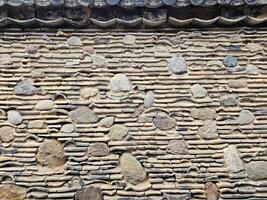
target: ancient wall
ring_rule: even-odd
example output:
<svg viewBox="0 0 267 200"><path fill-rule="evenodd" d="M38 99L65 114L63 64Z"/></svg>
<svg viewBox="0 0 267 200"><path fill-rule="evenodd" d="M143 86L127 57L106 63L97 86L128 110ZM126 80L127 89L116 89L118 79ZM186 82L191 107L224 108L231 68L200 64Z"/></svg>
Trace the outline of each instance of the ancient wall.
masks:
<svg viewBox="0 0 267 200"><path fill-rule="evenodd" d="M212 29L200 31L181 31L177 33L159 32L106 32L80 31L36 32L32 31L0 33L0 179L0 200L40 199L89 200L113 199L118 200L186 200L267 199L267 134L267 93L266 30L229 30Z"/></svg>

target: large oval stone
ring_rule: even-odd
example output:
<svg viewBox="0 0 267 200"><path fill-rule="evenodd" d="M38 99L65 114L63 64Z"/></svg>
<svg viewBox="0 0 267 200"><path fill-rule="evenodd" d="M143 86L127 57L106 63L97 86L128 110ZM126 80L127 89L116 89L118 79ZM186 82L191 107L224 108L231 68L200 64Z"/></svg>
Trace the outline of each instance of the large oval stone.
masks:
<svg viewBox="0 0 267 200"><path fill-rule="evenodd" d="M169 60L168 67L171 71L172 73L179 74L183 74L187 72L187 65L185 59L180 55L175 55Z"/></svg>
<svg viewBox="0 0 267 200"><path fill-rule="evenodd" d="M71 36L71 37L67 39L67 42L69 46L82 46L82 43L80 38L76 36Z"/></svg>
<svg viewBox="0 0 267 200"><path fill-rule="evenodd" d="M14 132L15 134L14 130L15 129L9 126L4 126L0 128L0 140L3 142L11 142L14 138Z"/></svg>
<svg viewBox="0 0 267 200"><path fill-rule="evenodd" d="M202 98L206 96L207 95L207 91L204 87L199 84L195 84L191 86L190 89L192 94L194 98Z"/></svg>
<svg viewBox="0 0 267 200"><path fill-rule="evenodd" d="M90 108L84 106L80 106L82 107L79 107L69 113L69 117L75 122L78 123L96 123L98 121L98 117L97 116Z"/></svg>
<svg viewBox="0 0 267 200"><path fill-rule="evenodd" d="M65 124L61 127L60 131L66 133L70 133L74 132L75 128L75 126L73 124L69 123L70 124Z"/></svg>
<svg viewBox="0 0 267 200"><path fill-rule="evenodd" d="M145 108L149 108L153 106L155 96L153 91L148 91L145 95L144 102L144 106Z"/></svg>
<svg viewBox="0 0 267 200"><path fill-rule="evenodd" d="M27 193L27 192L26 188L22 187L12 184L1 184L0 187L0 200L25 200Z"/></svg>
<svg viewBox="0 0 267 200"><path fill-rule="evenodd" d="M113 125L110 129L108 136L109 136L110 140L117 141L121 140L127 136L128 132L128 128L124 125L116 124L117 125Z"/></svg>
<svg viewBox="0 0 267 200"><path fill-rule="evenodd" d="M42 111L46 111L51 110L54 108L54 102L51 100L44 100L37 102L37 103L35 107L35 109Z"/></svg>
<svg viewBox="0 0 267 200"><path fill-rule="evenodd" d="M88 186L90 187L85 187L81 189L82 190L76 192L74 199L77 200L103 200L103 196L101 188L97 187L96 187Z"/></svg>
<svg viewBox="0 0 267 200"><path fill-rule="evenodd" d="M221 96L220 101L221 105L226 107L230 106L234 106L238 105L238 95L236 94L228 94Z"/></svg>
<svg viewBox="0 0 267 200"><path fill-rule="evenodd" d="M7 113L7 117L8 121L12 124L17 125L21 123L23 119L21 115L18 111L14 110L9 111Z"/></svg>
<svg viewBox="0 0 267 200"><path fill-rule="evenodd" d="M255 118L254 114L250 111L248 110L242 110L240 113L238 119L237 117L237 122L241 125L251 124L254 120Z"/></svg>
<svg viewBox="0 0 267 200"><path fill-rule="evenodd" d="M124 153L121 157L120 160L120 164L122 171L123 174L127 181L132 184L135 185L144 181L146 177L146 173L142 166L139 162L132 154L128 153Z"/></svg>
<svg viewBox="0 0 267 200"><path fill-rule="evenodd" d="M199 134L201 138L206 139L214 139L218 138L217 127L216 121L212 120L205 120L203 126L201 126L198 130L198 134Z"/></svg>
<svg viewBox="0 0 267 200"><path fill-rule="evenodd" d="M38 149L37 155L36 156L37 162L43 166L46 166L51 168L63 165L66 161L66 156L65 158L63 147L58 141L54 140L47 140L43 142Z"/></svg>
<svg viewBox="0 0 267 200"><path fill-rule="evenodd" d="M103 156L107 156L109 153L109 149L106 143L103 143L98 142L94 143L90 144L90 145L88 149L88 154L94 156L98 157Z"/></svg>
<svg viewBox="0 0 267 200"><path fill-rule="evenodd" d="M167 146L167 150L171 152L173 154L186 154L187 152L187 148L188 148L186 143L184 142L186 141L180 140L173 140L169 141L169 142Z"/></svg>
<svg viewBox="0 0 267 200"><path fill-rule="evenodd" d="M226 67L233 67L237 66L238 62L237 58L233 56L229 55L228 55L224 58L223 63Z"/></svg>
<svg viewBox="0 0 267 200"><path fill-rule="evenodd" d="M216 115L216 110L211 108L201 108L197 109L192 109L191 112L191 116L196 119L203 120L212 119L216 119L217 113Z"/></svg>
<svg viewBox="0 0 267 200"><path fill-rule="evenodd" d="M224 149L224 155L225 163L227 167L231 173L236 173L241 171L245 169L242 161L239 155L239 151L237 149L234 145L231 145Z"/></svg>
<svg viewBox="0 0 267 200"><path fill-rule="evenodd" d="M113 76L110 81L110 89L114 92L124 92L131 91L132 89L132 85L130 81L126 75L124 74L117 74Z"/></svg>
<svg viewBox="0 0 267 200"><path fill-rule="evenodd" d="M19 82L18 83L14 88L14 93L17 95L23 95L27 96L28 95L32 95L38 92L38 89L34 86L33 85L33 81L30 79L25 79Z"/></svg>
<svg viewBox="0 0 267 200"><path fill-rule="evenodd" d="M246 169L247 167L247 171L248 177L249 179L257 181L260 180L266 180L267 178L267 162L265 161L253 161L249 163L248 162Z"/></svg>
<svg viewBox="0 0 267 200"><path fill-rule="evenodd" d="M102 119L101 120L99 123L99 125L100 127L109 128L114 124L115 118L112 116L108 116L110 117L106 117Z"/></svg>
<svg viewBox="0 0 267 200"><path fill-rule="evenodd" d="M154 125L158 128L162 130L168 130L174 128L176 125L176 120L170 117L167 113L163 112L160 112L156 114L156 116L153 120Z"/></svg>

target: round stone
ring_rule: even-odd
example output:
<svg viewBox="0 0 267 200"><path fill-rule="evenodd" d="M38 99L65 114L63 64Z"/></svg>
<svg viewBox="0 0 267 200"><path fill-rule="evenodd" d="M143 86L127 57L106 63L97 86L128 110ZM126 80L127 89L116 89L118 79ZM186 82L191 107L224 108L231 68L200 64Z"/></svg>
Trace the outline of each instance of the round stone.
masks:
<svg viewBox="0 0 267 200"><path fill-rule="evenodd" d="M128 182L134 185L136 185L144 181L146 177L146 173L139 161L131 154L129 153L125 153L121 156L120 161L120 166L122 170L124 176Z"/></svg>
<svg viewBox="0 0 267 200"><path fill-rule="evenodd" d="M216 121L210 120L205 120L203 126L201 126L198 130L198 134L199 134L201 138L206 139L214 139L218 138L217 128L217 124Z"/></svg>
<svg viewBox="0 0 267 200"><path fill-rule="evenodd" d="M37 102L37 103L35 107L36 110L45 111L52 110L54 107L54 102L51 100L44 100Z"/></svg>
<svg viewBox="0 0 267 200"><path fill-rule="evenodd" d="M203 120L212 119L216 119L217 113L216 115L216 110L211 108L201 108L197 109L192 109L191 112L191 116L195 119Z"/></svg>
<svg viewBox="0 0 267 200"><path fill-rule="evenodd" d="M251 111L247 110L242 110L239 115L239 116L237 120L240 125L243 125L250 124L254 121L255 117L253 113Z"/></svg>
<svg viewBox="0 0 267 200"><path fill-rule="evenodd" d="M228 55L224 58L223 63L226 67L233 67L237 66L238 62L237 58L233 56L229 55Z"/></svg>
<svg viewBox="0 0 267 200"><path fill-rule="evenodd" d="M185 59L180 55L176 55L174 56L169 60L168 67L171 71L173 73L178 74L182 74L187 73L187 65Z"/></svg>
<svg viewBox="0 0 267 200"><path fill-rule="evenodd" d="M86 46L85 48L84 46L84 50L83 48L84 52L91 54L94 54L95 52L94 48L91 46Z"/></svg>
<svg viewBox="0 0 267 200"><path fill-rule="evenodd" d="M154 97L155 99L154 95L155 96L153 91L148 91L145 95L144 102L144 106L145 108L149 108L153 106L154 102Z"/></svg>
<svg viewBox="0 0 267 200"><path fill-rule="evenodd" d="M221 105L226 107L231 106L237 106L238 104L238 95L236 94L228 94L221 96L220 101Z"/></svg>
<svg viewBox="0 0 267 200"><path fill-rule="evenodd" d="M23 119L21 115L18 111L12 110L10 111L8 111L7 114L8 121L12 124L17 125L21 123Z"/></svg>
<svg viewBox="0 0 267 200"><path fill-rule="evenodd" d="M108 135L110 139L110 140L117 141L124 139L127 135L128 133L128 129L125 125L115 124L117 125L113 125L110 129Z"/></svg>
<svg viewBox="0 0 267 200"><path fill-rule="evenodd" d="M108 144L98 142L96 143L94 143L90 144L89 148L88 149L88 154L94 156L99 157L103 156L107 156L109 153L109 149L107 145Z"/></svg>
<svg viewBox="0 0 267 200"><path fill-rule="evenodd" d="M109 128L114 124L115 118L112 116L104 118L99 122L99 125L100 127Z"/></svg>
<svg viewBox="0 0 267 200"><path fill-rule="evenodd" d="M108 63L107 62L105 57L101 55L95 54L93 56L92 54L93 64L94 65L98 67L103 67L107 66Z"/></svg>
<svg viewBox="0 0 267 200"><path fill-rule="evenodd" d="M89 99L92 97L98 96L96 95L100 92L99 91L97 88L82 88L81 91L81 97L85 99Z"/></svg>
<svg viewBox="0 0 267 200"><path fill-rule="evenodd" d="M33 87L33 81L30 79L25 79L19 82L18 83L14 88L14 93L17 95L32 95L39 91L38 90L34 85Z"/></svg>
<svg viewBox="0 0 267 200"><path fill-rule="evenodd" d="M259 69L255 66L247 66L246 68L246 72L251 75L258 75L259 73Z"/></svg>
<svg viewBox="0 0 267 200"><path fill-rule="evenodd" d="M98 117L97 116L90 108L84 106L80 106L82 107L79 107L69 113L69 117L75 122L78 123L96 123L98 121Z"/></svg>
<svg viewBox="0 0 267 200"><path fill-rule="evenodd" d="M128 45L134 45L136 40L136 37L132 35L125 35L123 38L123 44Z"/></svg>
<svg viewBox="0 0 267 200"><path fill-rule="evenodd" d="M13 184L1 184L0 187L0 200L25 200L27 193L27 189L23 187L18 186Z"/></svg>
<svg viewBox="0 0 267 200"><path fill-rule="evenodd" d="M26 52L29 54L34 54L38 53L39 49L39 46L35 45L30 45L26 48Z"/></svg>
<svg viewBox="0 0 267 200"><path fill-rule="evenodd" d="M75 128L76 127L72 124L64 124L61 128L61 130L59 131L66 133L70 133L74 132Z"/></svg>
<svg viewBox="0 0 267 200"><path fill-rule="evenodd" d="M249 163L248 163L246 168L247 170L248 177L249 179L257 181L262 180L266 180L267 178L267 162L265 161L253 161Z"/></svg>
<svg viewBox="0 0 267 200"><path fill-rule="evenodd" d="M191 86L190 89L192 94L194 98L201 98L206 96L207 95L207 91L204 87L199 84L195 84Z"/></svg>
<svg viewBox="0 0 267 200"><path fill-rule="evenodd" d="M247 87L247 83L245 79L241 79L239 80L230 80L229 82L229 86L233 88L246 88Z"/></svg>
<svg viewBox="0 0 267 200"><path fill-rule="evenodd" d="M173 140L169 141L169 142L167 146L167 150L173 154L186 154L187 152L187 148L188 148L186 143L182 140Z"/></svg>
<svg viewBox="0 0 267 200"><path fill-rule="evenodd" d="M63 165L66 161L66 156L65 158L63 147L58 141L54 140L47 140L42 143L38 149L37 155L36 156L37 162L43 166L46 166L51 168Z"/></svg>
<svg viewBox="0 0 267 200"><path fill-rule="evenodd" d="M85 187L81 189L82 190L76 192L74 199L77 200L103 200L103 196L101 188L97 187L93 187L89 186L90 187Z"/></svg>
<svg viewBox="0 0 267 200"><path fill-rule="evenodd" d="M14 130L15 129L9 126L4 126L0 128L0 140L3 142L7 142L5 143L11 142L14 138L14 132L15 134Z"/></svg>
<svg viewBox="0 0 267 200"><path fill-rule="evenodd" d="M174 128L176 125L176 120L170 117L167 113L162 112L158 112L160 113L157 113L155 118L153 120L154 125L158 128L162 130L168 130Z"/></svg>
<svg viewBox="0 0 267 200"><path fill-rule="evenodd" d="M80 38L75 36L73 36L67 39L67 41L68 45L71 46L82 46L82 43Z"/></svg>
<svg viewBox="0 0 267 200"><path fill-rule="evenodd" d="M132 85L130 81L126 75L124 74L117 74L113 76L110 81L110 89L114 92L127 92L132 90Z"/></svg>

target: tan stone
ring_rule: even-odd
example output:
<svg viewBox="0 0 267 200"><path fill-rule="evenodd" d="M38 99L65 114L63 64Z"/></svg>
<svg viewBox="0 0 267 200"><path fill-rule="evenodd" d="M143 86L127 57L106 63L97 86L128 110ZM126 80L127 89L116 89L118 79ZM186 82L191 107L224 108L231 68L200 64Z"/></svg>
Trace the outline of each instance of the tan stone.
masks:
<svg viewBox="0 0 267 200"><path fill-rule="evenodd" d="M3 142L11 142L14 138L14 134L15 132L13 127L8 126L4 126L0 128L0 140Z"/></svg>
<svg viewBox="0 0 267 200"><path fill-rule="evenodd" d="M103 200L103 197L101 188L97 187L93 187L89 186L90 187L85 187L81 189L82 190L76 192L74 199L77 200Z"/></svg>
<svg viewBox="0 0 267 200"><path fill-rule="evenodd" d="M213 119L216 119L217 113L216 115L216 110L212 108L200 108L196 109L192 109L191 112L191 116L196 119L204 120L211 119L209 120Z"/></svg>
<svg viewBox="0 0 267 200"><path fill-rule="evenodd" d="M128 132L128 128L124 125L116 124L117 125L113 125L110 129L108 136L109 136L110 140L112 140L116 141L121 140L127 136Z"/></svg>
<svg viewBox="0 0 267 200"><path fill-rule="evenodd" d="M187 148L188 148L186 143L184 142L186 141L180 140L173 140L169 141L169 142L167 146L167 150L173 154L186 154L187 152Z"/></svg>
<svg viewBox="0 0 267 200"><path fill-rule="evenodd" d="M99 92L100 91L96 88L82 88L81 91L81 97L85 99L90 99L88 98L95 97Z"/></svg>
<svg viewBox="0 0 267 200"><path fill-rule="evenodd" d="M26 188L11 184L1 184L0 187L0 200L25 200L26 196L26 192L27 192Z"/></svg>
<svg viewBox="0 0 267 200"><path fill-rule="evenodd" d="M212 120L205 120L203 126L201 126L198 130L198 134L199 134L201 138L206 139L214 139L218 138L217 128L217 124L216 121Z"/></svg>
<svg viewBox="0 0 267 200"><path fill-rule="evenodd" d="M162 130L168 130L175 127L176 125L176 120L170 117L167 113L163 112L159 112L153 120L154 125L158 128Z"/></svg>
<svg viewBox="0 0 267 200"><path fill-rule="evenodd" d="M93 111L93 110L87 107L83 106L79 107L69 113L69 116L74 122L79 123L94 123L98 121L98 117L97 116Z"/></svg>
<svg viewBox="0 0 267 200"><path fill-rule="evenodd" d="M229 82L229 86L233 88L246 88L247 87L247 83L245 79L240 79L238 80L230 80Z"/></svg>
<svg viewBox="0 0 267 200"><path fill-rule="evenodd" d="M213 182L209 182L205 184L206 192L206 194L207 200L218 200L220 196L220 192L219 189L216 184L212 183Z"/></svg>
<svg viewBox="0 0 267 200"><path fill-rule="evenodd" d="M97 142L95 143L90 144L89 149L88 147L88 151L89 155L100 157L101 156L107 156L109 153L109 149L107 145L108 144Z"/></svg>
<svg viewBox="0 0 267 200"><path fill-rule="evenodd" d="M46 111L51 110L54 108L54 102L51 100L44 100L37 102L37 103L35 107L35 109L42 111Z"/></svg>

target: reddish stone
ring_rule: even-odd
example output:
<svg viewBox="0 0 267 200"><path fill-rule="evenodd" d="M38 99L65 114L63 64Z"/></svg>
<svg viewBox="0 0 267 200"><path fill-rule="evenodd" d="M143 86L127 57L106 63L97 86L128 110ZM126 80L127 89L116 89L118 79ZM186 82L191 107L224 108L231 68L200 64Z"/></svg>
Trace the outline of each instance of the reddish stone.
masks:
<svg viewBox="0 0 267 200"><path fill-rule="evenodd" d="M95 187L86 187L81 190L77 192L76 191L75 198L73 199L78 200L103 200L103 197L101 188Z"/></svg>
<svg viewBox="0 0 267 200"><path fill-rule="evenodd" d="M217 185L211 182L209 182L205 184L206 192L207 200L218 200L220 196L219 187L218 189Z"/></svg>

